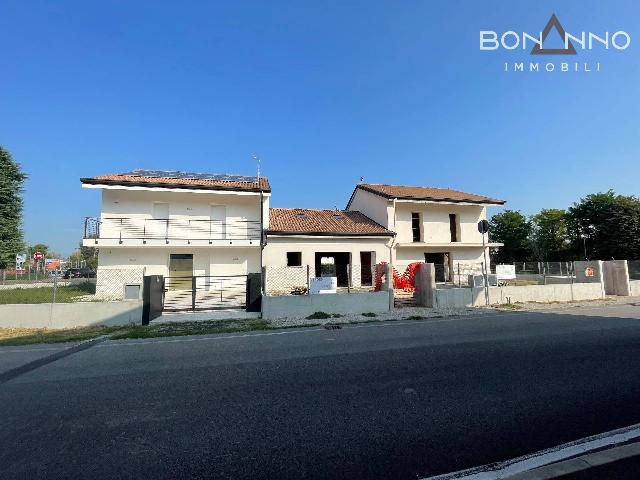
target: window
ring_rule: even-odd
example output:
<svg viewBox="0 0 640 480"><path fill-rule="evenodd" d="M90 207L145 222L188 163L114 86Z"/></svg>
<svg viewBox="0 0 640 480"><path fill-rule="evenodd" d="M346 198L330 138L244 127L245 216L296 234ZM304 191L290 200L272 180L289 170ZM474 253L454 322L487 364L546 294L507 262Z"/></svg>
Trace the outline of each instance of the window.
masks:
<svg viewBox="0 0 640 480"><path fill-rule="evenodd" d="M413 242L421 242L421 228L420 213L413 212L411 215L412 234Z"/></svg>
<svg viewBox="0 0 640 480"><path fill-rule="evenodd" d="M457 215L455 214L449 214L451 240L451 242L457 242L458 240L458 228Z"/></svg>
<svg viewBox="0 0 640 480"><path fill-rule="evenodd" d="M301 256L301 252L287 252L287 266L301 266L302 264Z"/></svg>

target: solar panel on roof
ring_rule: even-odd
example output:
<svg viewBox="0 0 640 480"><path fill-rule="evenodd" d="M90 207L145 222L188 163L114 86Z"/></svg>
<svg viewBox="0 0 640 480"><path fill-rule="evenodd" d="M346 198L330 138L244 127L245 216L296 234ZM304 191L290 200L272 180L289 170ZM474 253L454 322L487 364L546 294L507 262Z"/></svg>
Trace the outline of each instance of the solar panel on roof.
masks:
<svg viewBox="0 0 640 480"><path fill-rule="evenodd" d="M145 177L165 178L184 179L218 180L223 181L248 182L256 182L257 178L253 177L229 174L201 173L174 171L150 170L136 169L125 174L127 175Z"/></svg>

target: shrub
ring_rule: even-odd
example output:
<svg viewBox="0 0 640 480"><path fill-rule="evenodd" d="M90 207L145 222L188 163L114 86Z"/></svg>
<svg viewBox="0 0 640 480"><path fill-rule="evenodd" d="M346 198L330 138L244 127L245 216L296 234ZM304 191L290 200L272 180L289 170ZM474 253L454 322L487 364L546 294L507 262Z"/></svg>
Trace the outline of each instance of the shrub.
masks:
<svg viewBox="0 0 640 480"><path fill-rule="evenodd" d="M331 315L327 313L323 312L314 312L314 313L306 317L306 319L310 320L325 319L331 318Z"/></svg>

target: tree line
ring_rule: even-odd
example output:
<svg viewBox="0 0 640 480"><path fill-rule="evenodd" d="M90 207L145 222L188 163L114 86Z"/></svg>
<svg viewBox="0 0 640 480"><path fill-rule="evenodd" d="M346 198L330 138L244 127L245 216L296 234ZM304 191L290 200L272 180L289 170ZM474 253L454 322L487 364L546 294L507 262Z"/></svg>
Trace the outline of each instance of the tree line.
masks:
<svg viewBox="0 0 640 480"><path fill-rule="evenodd" d="M490 238L492 242L504 243L503 247L491 250L492 262L509 263L525 261L564 261L590 259L596 260L625 259L640 259L640 198L633 196L618 195L611 190L606 192L590 194L566 209L543 209L539 213L529 216L523 215L520 211L506 210L493 216L490 221Z"/></svg>
<svg viewBox="0 0 640 480"><path fill-rule="evenodd" d="M30 252L41 251L45 257L61 257L56 253L51 251L45 243L39 243L28 247L25 243L23 233L23 198L24 184L28 177L22 170L20 165L12 157L9 151L0 146L0 272L3 276L7 269L14 268L16 254ZM84 262L87 266L95 268L97 264L97 249L90 247L84 247L81 242L78 250L71 255L70 261Z"/></svg>

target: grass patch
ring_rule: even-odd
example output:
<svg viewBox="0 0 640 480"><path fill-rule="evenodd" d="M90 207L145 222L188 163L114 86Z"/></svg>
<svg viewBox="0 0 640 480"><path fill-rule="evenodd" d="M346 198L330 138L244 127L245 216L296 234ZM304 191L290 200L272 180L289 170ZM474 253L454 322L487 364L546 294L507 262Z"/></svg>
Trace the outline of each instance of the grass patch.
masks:
<svg viewBox="0 0 640 480"><path fill-rule="evenodd" d="M406 318L408 320L423 320L425 317L417 315L413 315Z"/></svg>
<svg viewBox="0 0 640 480"><path fill-rule="evenodd" d="M306 317L304 317L308 320L328 319L332 317L333 316L329 314L324 312L318 311Z"/></svg>
<svg viewBox="0 0 640 480"><path fill-rule="evenodd" d="M267 321L259 319L254 319L250 320L235 320L178 322L174 323L152 324L145 326L139 325L124 327L110 337L113 339L134 339L177 336L200 335L218 333L245 332L259 330L266 330L271 328Z"/></svg>
<svg viewBox="0 0 640 480"><path fill-rule="evenodd" d="M45 287L19 288L0 290L0 304L32 304L51 303L53 299L53 287L49 286ZM95 283L85 282L67 286L58 287L56 294L56 303L70 303L75 301L82 296L95 294Z"/></svg>
<svg viewBox="0 0 640 480"><path fill-rule="evenodd" d="M524 304L517 302L515 303L511 303L498 305L499 308L513 310L520 310L524 308Z"/></svg>
<svg viewBox="0 0 640 480"><path fill-rule="evenodd" d="M334 318L341 318L345 316L341 314L335 314L335 313L331 315L333 319Z"/></svg>
<svg viewBox="0 0 640 480"><path fill-rule="evenodd" d="M377 317L377 314L372 312L367 312L360 314L365 317Z"/></svg>
<svg viewBox="0 0 640 480"><path fill-rule="evenodd" d="M26 328L0 328L0 346L31 345L31 344L50 343L78 342L114 332L123 327L101 327L83 327L64 329Z"/></svg>

